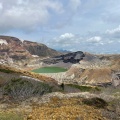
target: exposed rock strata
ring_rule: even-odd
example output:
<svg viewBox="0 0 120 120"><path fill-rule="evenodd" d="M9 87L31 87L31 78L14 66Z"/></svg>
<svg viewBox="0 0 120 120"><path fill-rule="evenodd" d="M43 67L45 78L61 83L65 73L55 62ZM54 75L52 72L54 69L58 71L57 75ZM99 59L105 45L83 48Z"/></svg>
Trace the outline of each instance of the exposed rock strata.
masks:
<svg viewBox="0 0 120 120"><path fill-rule="evenodd" d="M26 41L22 41L19 39L15 37L7 36L0 36L0 59L5 59L3 60L10 62L7 60L11 58L13 60L20 60L31 59L37 57L49 57L53 56L60 55L60 53L52 49L47 47L46 45L34 42Z"/></svg>

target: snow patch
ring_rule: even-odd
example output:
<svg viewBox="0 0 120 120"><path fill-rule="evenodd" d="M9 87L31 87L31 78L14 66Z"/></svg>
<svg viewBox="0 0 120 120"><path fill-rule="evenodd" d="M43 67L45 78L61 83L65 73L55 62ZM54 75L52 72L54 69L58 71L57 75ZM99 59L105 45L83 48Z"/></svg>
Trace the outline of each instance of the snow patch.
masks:
<svg viewBox="0 0 120 120"><path fill-rule="evenodd" d="M32 55L32 57L40 57L37 55Z"/></svg>
<svg viewBox="0 0 120 120"><path fill-rule="evenodd" d="M3 39L0 39L0 44L3 45L3 44L8 45L7 41Z"/></svg>
<svg viewBox="0 0 120 120"><path fill-rule="evenodd" d="M24 41L22 38L21 40L22 44Z"/></svg>

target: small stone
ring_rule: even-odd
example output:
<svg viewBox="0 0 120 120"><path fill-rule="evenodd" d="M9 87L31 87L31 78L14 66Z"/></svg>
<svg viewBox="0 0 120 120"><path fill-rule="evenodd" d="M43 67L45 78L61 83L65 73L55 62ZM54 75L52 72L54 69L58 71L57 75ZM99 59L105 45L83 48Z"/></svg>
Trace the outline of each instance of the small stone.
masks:
<svg viewBox="0 0 120 120"><path fill-rule="evenodd" d="M29 115L27 118L27 120L28 120L32 119L32 115Z"/></svg>

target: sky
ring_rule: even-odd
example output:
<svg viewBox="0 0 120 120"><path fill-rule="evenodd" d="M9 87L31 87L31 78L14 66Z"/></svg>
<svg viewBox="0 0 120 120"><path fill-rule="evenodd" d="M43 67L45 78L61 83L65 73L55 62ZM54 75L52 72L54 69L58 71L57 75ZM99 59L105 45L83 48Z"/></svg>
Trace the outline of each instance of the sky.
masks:
<svg viewBox="0 0 120 120"><path fill-rule="evenodd" d="M22 40L28 40L46 44L48 46L54 49L61 50L78 51L82 51L96 53L120 53L120 0L0 0L0 35L14 36Z"/></svg>

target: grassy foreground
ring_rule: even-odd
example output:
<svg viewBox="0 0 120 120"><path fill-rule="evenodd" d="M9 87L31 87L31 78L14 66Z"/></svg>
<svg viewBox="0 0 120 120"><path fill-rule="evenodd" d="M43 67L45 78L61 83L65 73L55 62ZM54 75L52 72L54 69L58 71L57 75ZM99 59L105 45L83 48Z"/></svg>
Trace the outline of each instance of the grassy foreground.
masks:
<svg viewBox="0 0 120 120"><path fill-rule="evenodd" d="M0 112L0 120L24 120L24 116L20 114L16 114L11 112Z"/></svg>

